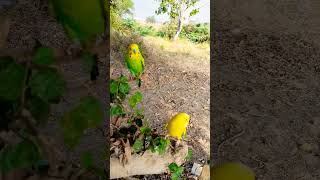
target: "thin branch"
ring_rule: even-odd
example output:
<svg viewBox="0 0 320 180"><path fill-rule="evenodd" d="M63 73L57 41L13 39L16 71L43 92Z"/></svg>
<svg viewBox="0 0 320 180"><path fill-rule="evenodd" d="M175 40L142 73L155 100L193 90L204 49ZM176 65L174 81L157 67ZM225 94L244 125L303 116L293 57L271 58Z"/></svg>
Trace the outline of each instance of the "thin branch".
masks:
<svg viewBox="0 0 320 180"><path fill-rule="evenodd" d="M23 114L21 114L23 118L22 119L24 123L29 130L31 130L32 135L36 137L39 135L38 130L33 123L34 122L36 122L35 119L34 119L29 111L25 109L23 109L21 113Z"/></svg>
<svg viewBox="0 0 320 180"><path fill-rule="evenodd" d="M25 57L32 57L34 54L34 50L26 49L17 49L7 48L3 48L1 49L0 50L0 56L6 56L15 57L16 59L20 59L22 56L24 59L28 59L28 60L22 60L22 62L29 61L29 59ZM55 60L57 64L62 63L73 61L77 61L81 57L81 53L75 53L77 54L73 56L67 55L64 48L52 48L54 53ZM108 44L105 42L102 43L89 49L89 51L95 54L101 54L108 55L107 52Z"/></svg>
<svg viewBox="0 0 320 180"><path fill-rule="evenodd" d="M58 176L47 174L46 176L50 178L61 179L66 179L62 176Z"/></svg>
<svg viewBox="0 0 320 180"><path fill-rule="evenodd" d="M25 95L27 87L27 79L29 68L29 63L30 65L29 61L27 61L25 74L24 77L23 83L23 87L21 91L20 104L20 109L19 113L22 114L23 112L23 111L25 104Z"/></svg>
<svg viewBox="0 0 320 180"><path fill-rule="evenodd" d="M241 131L235 135L222 141L218 146L217 150L218 156L221 154L221 150L226 143L229 142L230 142L237 138L241 136L245 133L245 130L243 129L241 129Z"/></svg>

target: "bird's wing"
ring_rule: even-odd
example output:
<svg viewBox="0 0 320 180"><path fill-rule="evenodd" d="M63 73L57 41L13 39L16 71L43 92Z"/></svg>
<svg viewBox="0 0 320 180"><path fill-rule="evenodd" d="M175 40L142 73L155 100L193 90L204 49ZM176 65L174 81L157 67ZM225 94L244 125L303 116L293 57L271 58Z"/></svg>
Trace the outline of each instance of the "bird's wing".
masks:
<svg viewBox="0 0 320 180"><path fill-rule="evenodd" d="M126 54L125 59L127 67L131 74L134 74L132 75L136 76L134 71L133 70L132 66L130 62L130 58L128 54Z"/></svg>
<svg viewBox="0 0 320 180"><path fill-rule="evenodd" d="M128 69L129 67L129 58L127 53L125 56L125 62Z"/></svg>

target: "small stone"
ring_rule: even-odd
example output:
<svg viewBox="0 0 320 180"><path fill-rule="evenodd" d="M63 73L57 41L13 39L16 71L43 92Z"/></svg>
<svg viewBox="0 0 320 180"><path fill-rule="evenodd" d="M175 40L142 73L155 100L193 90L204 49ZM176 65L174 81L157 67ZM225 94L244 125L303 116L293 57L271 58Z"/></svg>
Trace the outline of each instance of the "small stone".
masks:
<svg viewBox="0 0 320 180"><path fill-rule="evenodd" d="M300 148L302 150L306 152L312 152L313 147L312 146L312 145L308 143L305 143L301 145Z"/></svg>
<svg viewBox="0 0 320 180"><path fill-rule="evenodd" d="M191 168L191 173L197 176L199 176L201 174L202 170L202 168L200 164L194 163L192 169Z"/></svg>

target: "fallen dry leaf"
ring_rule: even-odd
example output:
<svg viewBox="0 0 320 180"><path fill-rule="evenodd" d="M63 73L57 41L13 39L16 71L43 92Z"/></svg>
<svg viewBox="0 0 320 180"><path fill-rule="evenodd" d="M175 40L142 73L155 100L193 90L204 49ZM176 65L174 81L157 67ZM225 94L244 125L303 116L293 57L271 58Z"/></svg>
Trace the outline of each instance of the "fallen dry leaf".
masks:
<svg viewBox="0 0 320 180"><path fill-rule="evenodd" d="M125 157L124 156L125 159L125 163L128 163L131 159L131 147L128 139L125 145L125 155L124 153Z"/></svg>
<svg viewBox="0 0 320 180"><path fill-rule="evenodd" d="M121 141L119 140L117 140L117 141L112 144L116 146L120 145Z"/></svg>

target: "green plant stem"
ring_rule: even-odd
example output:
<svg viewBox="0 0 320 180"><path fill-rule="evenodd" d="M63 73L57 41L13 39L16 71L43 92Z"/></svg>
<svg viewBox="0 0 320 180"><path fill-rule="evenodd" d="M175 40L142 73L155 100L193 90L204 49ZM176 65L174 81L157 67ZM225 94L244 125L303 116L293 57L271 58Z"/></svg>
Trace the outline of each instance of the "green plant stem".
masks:
<svg viewBox="0 0 320 180"><path fill-rule="evenodd" d="M25 74L24 77L23 83L23 87L21 91L20 104L19 113L22 115L25 104L25 93L27 85L27 77L30 63L31 62L27 61Z"/></svg>

